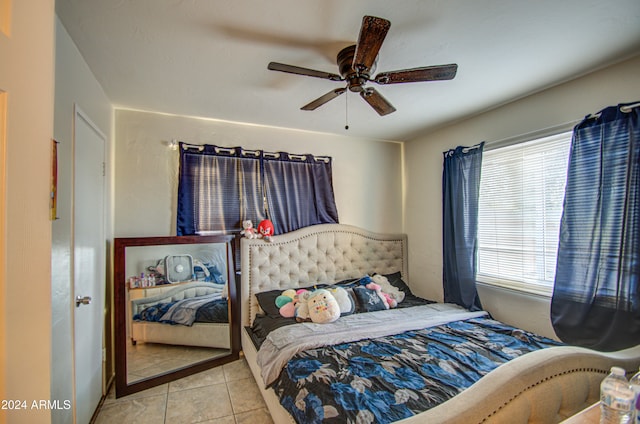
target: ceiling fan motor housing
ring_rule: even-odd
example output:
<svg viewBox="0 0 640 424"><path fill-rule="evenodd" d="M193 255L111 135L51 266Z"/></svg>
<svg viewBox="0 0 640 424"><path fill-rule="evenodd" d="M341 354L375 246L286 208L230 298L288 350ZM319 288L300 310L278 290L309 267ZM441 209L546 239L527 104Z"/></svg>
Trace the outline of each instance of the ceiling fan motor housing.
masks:
<svg viewBox="0 0 640 424"><path fill-rule="evenodd" d="M360 73L353 68L353 60L356 49L356 45L351 45L341 50L337 56L337 64L341 75L347 82L349 90L353 92L363 92L364 86L369 79L371 74L375 72L377 61L377 56L376 59L368 71Z"/></svg>

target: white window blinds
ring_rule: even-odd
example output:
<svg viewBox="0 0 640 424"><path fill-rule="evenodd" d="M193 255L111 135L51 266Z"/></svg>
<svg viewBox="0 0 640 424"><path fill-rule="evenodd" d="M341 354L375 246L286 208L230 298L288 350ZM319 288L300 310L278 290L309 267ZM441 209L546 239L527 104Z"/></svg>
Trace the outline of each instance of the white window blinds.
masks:
<svg viewBox="0 0 640 424"><path fill-rule="evenodd" d="M568 161L572 133L569 132L484 152L480 188L478 238L478 281L541 294L551 294L554 280L560 221L562 213Z"/></svg>

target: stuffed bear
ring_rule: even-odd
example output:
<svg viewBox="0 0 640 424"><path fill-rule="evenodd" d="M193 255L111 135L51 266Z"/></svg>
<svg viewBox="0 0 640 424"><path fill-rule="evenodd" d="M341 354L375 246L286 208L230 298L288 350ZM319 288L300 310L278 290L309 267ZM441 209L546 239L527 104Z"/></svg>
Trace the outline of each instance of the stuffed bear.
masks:
<svg viewBox="0 0 640 424"><path fill-rule="evenodd" d="M338 303L330 291L323 289L318 289L311 293L308 299L307 303L311 320L315 323L328 323L336 321L340 316L340 309Z"/></svg>
<svg viewBox="0 0 640 424"><path fill-rule="evenodd" d="M250 220L243 220L242 223L243 230L239 233L242 235L246 238L251 239L252 239L258 238L258 235L253 227L252 221Z"/></svg>
<svg viewBox="0 0 640 424"><path fill-rule="evenodd" d="M395 303L401 303L405 297L405 293L401 290L394 286L389 282L388 278L380 274L376 274L371 277L374 282L380 286L383 292L387 294L397 302Z"/></svg>

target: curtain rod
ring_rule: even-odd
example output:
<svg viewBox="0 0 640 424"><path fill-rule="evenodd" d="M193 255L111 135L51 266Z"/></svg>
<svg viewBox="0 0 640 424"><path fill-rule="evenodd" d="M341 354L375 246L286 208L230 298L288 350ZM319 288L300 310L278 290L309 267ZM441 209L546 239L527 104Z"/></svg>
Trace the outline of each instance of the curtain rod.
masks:
<svg viewBox="0 0 640 424"><path fill-rule="evenodd" d="M620 106L620 111L624 113L629 113L635 108L640 106L640 102L636 102L638 103L634 103L626 105ZM590 119L597 118L601 115L601 111L599 111L599 112L591 114L586 118Z"/></svg>
<svg viewBox="0 0 640 424"><path fill-rule="evenodd" d="M174 139L169 143L170 148L173 150L177 149L178 144L182 143L183 150L192 148L202 152L205 148L204 145L198 145L190 144ZM316 161L322 161L326 163L330 161L330 157L326 156L318 156L307 154L300 155L287 153L289 159L302 160L306 160L307 155L311 156ZM242 156L252 155L256 157L260 155L260 150L249 150L240 148ZM217 153L224 152L231 154L235 153L235 148L228 148L215 146L215 150ZM271 152L263 151L263 156L271 158L279 158L282 152Z"/></svg>
<svg viewBox="0 0 640 424"><path fill-rule="evenodd" d="M521 142L528 141L536 138L540 138L571 130L576 125L583 121L585 118L588 119L598 118L600 116L600 112L596 112L588 115L584 118L574 120L564 123L533 131L513 136L491 141L487 141L485 145L485 150L491 150L496 148L503 147ZM633 109L640 106L640 102L629 104L628 105L620 106L620 110L625 113L629 113Z"/></svg>
<svg viewBox="0 0 640 424"><path fill-rule="evenodd" d="M631 110L637 107L640 107L640 102L630 104L621 106L620 109L622 112L627 113L631 112Z"/></svg>
<svg viewBox="0 0 640 424"><path fill-rule="evenodd" d="M174 139L175 140L172 140L170 145L173 146L175 145L176 146L180 143L182 143L182 147L185 149L187 149L191 148L196 149L200 151L202 151L204 150L204 146L202 145L194 145L185 143Z"/></svg>
<svg viewBox="0 0 640 424"><path fill-rule="evenodd" d="M583 120L584 119L575 120L568 122L529 132L496 140L489 141L485 143L485 150L490 150L515 144L531 140L536 138L540 138L557 134L557 133L569 131L574 126Z"/></svg>

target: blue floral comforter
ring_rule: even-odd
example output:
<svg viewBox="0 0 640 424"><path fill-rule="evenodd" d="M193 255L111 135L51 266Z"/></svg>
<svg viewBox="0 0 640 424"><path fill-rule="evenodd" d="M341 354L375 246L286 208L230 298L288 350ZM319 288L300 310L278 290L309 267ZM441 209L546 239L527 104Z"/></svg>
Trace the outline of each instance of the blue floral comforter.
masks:
<svg viewBox="0 0 640 424"><path fill-rule="evenodd" d="M389 423L420 413L448 400L503 363L529 352L561 343L514 328L488 318L483 317L456 321L424 329L408 331L398 334L308 349L295 354L287 363L272 386L284 406L298 423Z"/></svg>

